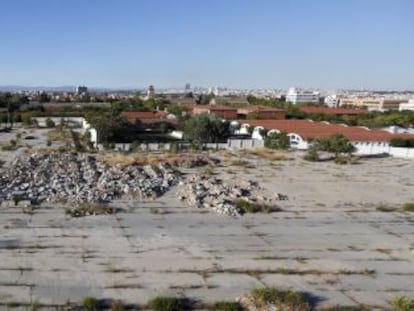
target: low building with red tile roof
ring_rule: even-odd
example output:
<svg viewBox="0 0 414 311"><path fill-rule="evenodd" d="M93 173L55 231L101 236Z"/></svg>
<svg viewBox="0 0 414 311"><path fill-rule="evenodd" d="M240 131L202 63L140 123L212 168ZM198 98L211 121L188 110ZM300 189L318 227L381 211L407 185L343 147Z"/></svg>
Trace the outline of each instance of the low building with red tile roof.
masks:
<svg viewBox="0 0 414 311"><path fill-rule="evenodd" d="M197 105L193 107L192 113L193 115L204 114L213 114L217 116L218 117L226 119L236 119L237 117L237 109L235 108L225 106L217 105Z"/></svg>
<svg viewBox="0 0 414 311"><path fill-rule="evenodd" d="M284 119L286 118L286 114L285 110L271 107L255 105L251 105L253 106L248 106L242 107L237 109L237 114L240 116L244 116L248 118L253 115L257 119L268 119L279 120Z"/></svg>
<svg viewBox="0 0 414 311"><path fill-rule="evenodd" d="M389 148L389 141L394 138L414 139L414 134L394 134L384 130L373 129L369 129L365 127L355 127L342 124L332 124L328 122L316 122L309 120L239 120L242 129L249 127L254 127L253 135L257 135L261 129L266 129L268 133L273 131L280 132L286 132L290 138L291 146L298 149L307 149L310 141L324 138L328 138L336 134L342 134L358 148L358 146L378 146L384 149Z"/></svg>
<svg viewBox="0 0 414 311"><path fill-rule="evenodd" d="M299 111L305 114L317 114L338 115L358 115L365 114L369 111L363 109L343 108L319 107L321 106L304 106L299 108Z"/></svg>

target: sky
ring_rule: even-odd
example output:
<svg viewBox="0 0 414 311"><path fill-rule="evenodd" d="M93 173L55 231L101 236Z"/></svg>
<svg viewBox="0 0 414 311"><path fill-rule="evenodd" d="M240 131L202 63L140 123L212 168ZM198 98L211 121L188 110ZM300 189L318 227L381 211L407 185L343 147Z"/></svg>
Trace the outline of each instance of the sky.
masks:
<svg viewBox="0 0 414 311"><path fill-rule="evenodd" d="M335 89L339 88L400 89L414 89L414 1L410 0L146 0L0 0L0 85L55 86L84 84L90 87L141 88L152 84L159 88L182 87L188 82L193 86L222 86L238 88L284 88L291 87Z"/></svg>

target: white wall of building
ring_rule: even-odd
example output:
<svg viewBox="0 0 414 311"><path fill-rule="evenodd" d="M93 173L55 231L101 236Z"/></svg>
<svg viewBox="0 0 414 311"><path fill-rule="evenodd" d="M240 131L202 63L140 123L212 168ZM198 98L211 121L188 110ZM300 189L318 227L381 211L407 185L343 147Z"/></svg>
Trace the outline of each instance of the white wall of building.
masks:
<svg viewBox="0 0 414 311"><path fill-rule="evenodd" d="M410 111L414 111L414 99L410 99L407 103L401 103L399 106L399 111L409 110Z"/></svg>
<svg viewBox="0 0 414 311"><path fill-rule="evenodd" d="M286 96L286 102L290 102L294 104L303 103L307 103L311 102L314 103L318 103L320 98L320 96L319 92L316 92L304 91L294 88L290 88L287 93Z"/></svg>

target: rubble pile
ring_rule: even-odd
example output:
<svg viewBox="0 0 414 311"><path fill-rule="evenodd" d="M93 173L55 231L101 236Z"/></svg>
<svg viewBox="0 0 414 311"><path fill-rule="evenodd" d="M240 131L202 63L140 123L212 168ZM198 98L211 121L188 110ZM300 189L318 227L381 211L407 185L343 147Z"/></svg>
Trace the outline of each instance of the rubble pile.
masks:
<svg viewBox="0 0 414 311"><path fill-rule="evenodd" d="M26 155L16 159L11 165L0 170L0 201L11 200L17 197L33 201L61 202L68 203L95 202L109 202L116 198L145 199L158 197L179 181L179 178L168 165L161 163L154 165L131 165L127 166L107 164L98 160L95 156L75 153L37 153L30 155Z"/></svg>
<svg viewBox="0 0 414 311"><path fill-rule="evenodd" d="M184 201L188 204L200 208L208 208L220 214L232 216L237 216L245 213L237 205L237 200L244 200L248 202L261 204L274 205L279 198L274 195L270 195L254 181L248 180L222 180L213 176L201 175L193 175L180 182L180 188L177 194L180 200Z"/></svg>

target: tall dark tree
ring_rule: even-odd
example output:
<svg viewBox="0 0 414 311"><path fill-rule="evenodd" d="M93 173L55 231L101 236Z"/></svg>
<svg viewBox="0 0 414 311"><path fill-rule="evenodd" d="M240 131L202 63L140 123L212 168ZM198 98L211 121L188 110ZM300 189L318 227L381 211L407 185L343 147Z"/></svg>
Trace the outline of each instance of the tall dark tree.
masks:
<svg viewBox="0 0 414 311"><path fill-rule="evenodd" d="M215 143L222 142L226 141L229 135L229 123L213 115L207 114L201 114L192 117L185 122L184 127L184 137L191 142L196 143Z"/></svg>

